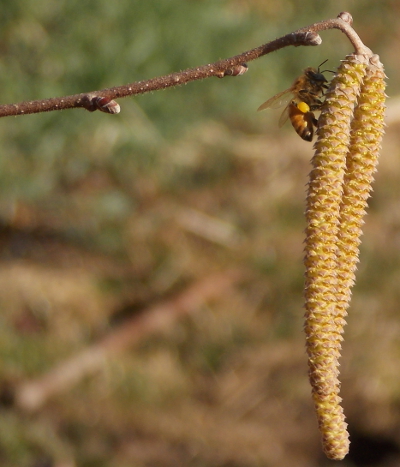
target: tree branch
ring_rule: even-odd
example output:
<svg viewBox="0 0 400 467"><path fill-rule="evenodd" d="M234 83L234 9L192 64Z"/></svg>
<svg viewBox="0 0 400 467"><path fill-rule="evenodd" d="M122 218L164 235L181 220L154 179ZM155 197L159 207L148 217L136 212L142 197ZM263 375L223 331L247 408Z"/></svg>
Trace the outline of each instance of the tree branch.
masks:
<svg viewBox="0 0 400 467"><path fill-rule="evenodd" d="M245 279L249 275L245 270L233 269L213 274L194 282L178 295L154 305L131 318L114 329L100 341L91 345L57 365L47 373L36 379L22 382L14 389L8 388L16 406L20 409L28 412L37 410L51 397L68 389L79 382L84 377L94 373L103 367L107 359L120 352L136 344L142 339L152 334L165 332L180 318L193 312L208 300L216 299L228 293L239 282Z"/></svg>
<svg viewBox="0 0 400 467"><path fill-rule="evenodd" d="M84 108L90 111L98 110L112 114L119 113L120 107L113 99L125 97L173 87L197 80L213 77L237 76L243 74L247 69L246 63L287 46L312 46L321 44L322 40L318 33L319 31L336 28L345 33L355 48L356 53L363 54L369 51L363 44L358 36L351 26L352 18L349 13L343 12L337 18L315 23L255 48L230 58L222 60L206 65L159 77L92 92L39 100L29 101L13 104L0 105L0 117L21 115L74 108Z"/></svg>

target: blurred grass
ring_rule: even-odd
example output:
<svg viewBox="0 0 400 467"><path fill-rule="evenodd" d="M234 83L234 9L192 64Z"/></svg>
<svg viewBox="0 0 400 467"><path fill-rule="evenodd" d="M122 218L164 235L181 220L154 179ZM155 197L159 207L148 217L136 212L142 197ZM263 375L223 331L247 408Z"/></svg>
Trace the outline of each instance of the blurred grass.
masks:
<svg viewBox="0 0 400 467"><path fill-rule="evenodd" d="M322 466L331 465L318 457L319 440L309 395L302 331L302 257L304 194L312 147L298 138L290 127L277 130L278 112L256 114L258 104L289 85L305 66L316 66L328 57L330 69L351 50L345 38L336 31L327 31L319 48L288 48L250 64L249 72L242 77L192 83L180 88L120 101L122 112L118 117L78 110L5 119L0 121L0 213L1 229L0 296L0 374L4 388L43 373L112 330L117 321L215 271L233 267L250 269L254 277L230 294L208 304L161 336L150 336L138 348L108 362L100 373L50 401L42 411L28 416L6 407L5 389L0 425L0 466L141 466L247 467L271 465ZM175 0L86 1L15 0L3 7L0 17L0 101L7 103L83 92L153 77L231 56L303 26L350 9L349 2L231 0L186 2ZM400 164L396 123L388 131L364 237L360 267L349 318L342 368L344 401L351 427L379 434L399 443L398 335L399 213L398 209ZM362 0L351 6L355 26L365 43L381 56L390 78L388 94L400 93L396 42L399 34L398 2ZM188 218L223 229L213 239L189 227ZM353 458L343 466L358 465Z"/></svg>

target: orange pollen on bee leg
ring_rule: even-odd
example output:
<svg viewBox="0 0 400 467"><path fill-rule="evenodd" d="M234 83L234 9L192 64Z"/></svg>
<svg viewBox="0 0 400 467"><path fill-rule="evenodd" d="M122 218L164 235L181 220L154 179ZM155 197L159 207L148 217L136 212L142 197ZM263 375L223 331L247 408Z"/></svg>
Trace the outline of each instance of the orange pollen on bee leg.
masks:
<svg viewBox="0 0 400 467"><path fill-rule="evenodd" d="M299 102L297 105L297 107L301 112L306 113L310 111L310 108L308 104L304 102Z"/></svg>

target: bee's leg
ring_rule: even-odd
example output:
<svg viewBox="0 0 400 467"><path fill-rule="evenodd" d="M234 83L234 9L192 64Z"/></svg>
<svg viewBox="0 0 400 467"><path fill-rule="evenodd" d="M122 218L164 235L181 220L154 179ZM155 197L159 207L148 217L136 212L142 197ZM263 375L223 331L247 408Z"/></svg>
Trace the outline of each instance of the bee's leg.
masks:
<svg viewBox="0 0 400 467"><path fill-rule="evenodd" d="M319 99L315 98L317 99L314 99L314 103L311 105L310 106L310 110L312 110L312 111L320 109L321 105L322 107L323 102Z"/></svg>
<svg viewBox="0 0 400 467"><path fill-rule="evenodd" d="M309 100L309 96L313 94L313 93L306 90L300 90L298 93L298 94L303 100L303 97L305 101Z"/></svg>
<svg viewBox="0 0 400 467"><path fill-rule="evenodd" d="M329 85L325 84L323 85L322 86L321 95L324 96L325 96L328 89L329 89Z"/></svg>

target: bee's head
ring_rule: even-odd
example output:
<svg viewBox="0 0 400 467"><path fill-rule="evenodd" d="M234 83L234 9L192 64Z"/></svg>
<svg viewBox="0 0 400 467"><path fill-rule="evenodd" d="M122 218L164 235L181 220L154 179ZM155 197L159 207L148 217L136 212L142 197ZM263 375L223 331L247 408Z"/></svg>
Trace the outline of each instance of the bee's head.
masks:
<svg viewBox="0 0 400 467"><path fill-rule="evenodd" d="M321 88L328 89L328 81L325 77L323 73L327 72L328 71L332 73L334 73L333 71L329 70L324 70L322 71L320 70L323 64L324 64L328 61L326 60L320 64L317 69L315 68L309 67L304 70L305 75L313 85Z"/></svg>
<svg viewBox="0 0 400 467"><path fill-rule="evenodd" d="M304 70L304 72L308 79L312 82L316 84L320 84L328 82L328 81L320 70L318 67L318 69L310 67Z"/></svg>

